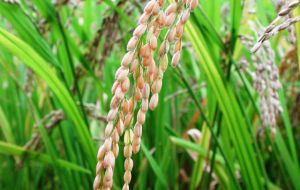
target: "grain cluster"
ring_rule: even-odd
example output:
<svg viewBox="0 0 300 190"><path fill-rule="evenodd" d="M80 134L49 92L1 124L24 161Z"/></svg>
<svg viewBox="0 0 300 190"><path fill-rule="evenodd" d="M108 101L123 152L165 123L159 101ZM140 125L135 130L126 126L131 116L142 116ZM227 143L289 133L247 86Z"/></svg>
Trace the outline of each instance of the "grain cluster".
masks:
<svg viewBox="0 0 300 190"><path fill-rule="evenodd" d="M282 108L280 104L279 98L278 91L281 87L281 84L279 78L279 72L277 67L275 63L275 56L270 46L270 41L265 41L260 50L255 53L251 56L253 62L254 68L254 72L250 71L249 65L247 62L243 64L246 70L252 77L254 85L254 89L256 90L259 95L259 105L261 113L262 126L265 128L269 126L273 135L276 131L276 118L279 113L282 112ZM246 36L241 36L241 40L244 45L249 48L253 46L252 39Z"/></svg>
<svg viewBox="0 0 300 190"><path fill-rule="evenodd" d="M164 73L168 66L168 53L172 54L171 66L175 67L179 64L182 47L182 38L185 24L190 16L190 12L196 8L198 0L177 0L167 5L164 11L164 0L152 0L147 3L130 40L127 45L127 52L122 59L121 64L115 75L115 81L112 88L113 97L110 106L110 110L107 115L107 125L105 131L105 140L102 146L100 146L97 157L98 161L96 168L96 176L94 182L94 189L111 189L113 184L113 173L116 159L119 153L119 142L121 137L123 137L124 148L123 149L123 155L125 159L124 166L124 181L123 190L128 190L132 176L131 172L133 167L132 153L139 153L143 126L145 122L148 109L154 110L157 106L159 101L159 96L162 86ZM166 30L166 35L162 37L160 34L162 30ZM159 44L161 38L164 40Z"/></svg>
<svg viewBox="0 0 300 190"><path fill-rule="evenodd" d="M254 53L262 46L264 42L268 40L273 36L274 36L279 32L283 30L287 29L292 25L300 21L300 16L294 17L289 17L290 13L297 7L300 5L300 0L297 0L290 2L288 5L279 11L277 16L266 28L263 33L258 39L258 40L254 46L252 47L251 51Z"/></svg>

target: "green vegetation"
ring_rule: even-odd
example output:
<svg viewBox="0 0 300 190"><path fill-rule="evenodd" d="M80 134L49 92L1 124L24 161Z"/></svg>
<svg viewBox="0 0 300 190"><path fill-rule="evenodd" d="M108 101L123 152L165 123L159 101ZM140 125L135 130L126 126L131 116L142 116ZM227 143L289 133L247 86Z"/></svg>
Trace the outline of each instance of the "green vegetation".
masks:
<svg viewBox="0 0 300 190"><path fill-rule="evenodd" d="M300 46L299 14L300 10L299 1L293 1L290 5L263 0L199 0L199 5L191 12L181 37L176 36L176 42L171 42L170 51L158 56L161 43L167 39L173 25L163 28L160 35L155 41L158 47L153 56L159 70L164 58L169 59L169 66L163 74L162 85L151 91L146 98L151 110L145 112L146 119L143 128L139 152L130 156L133 160L130 189L142 190L149 189L250 189L300 189L300 138L300 84L299 80ZM107 125L106 116L112 109L111 100L114 96L112 89L116 73L127 50L131 51L128 43L147 2L123 0L88 0L82 1L52 0L31 0L5 1L1 0L0 6L0 189L92 189L96 171L98 148L109 138L104 129ZM131 110L134 119L120 138L118 156L114 164L112 189L122 189L124 182L124 165L126 148L132 141L130 129L135 130L135 120L143 120L140 115L141 103L136 108L116 112L118 120L108 121L114 125ZM141 71L129 76L130 88L138 83L138 74L146 79L142 73L151 69L141 64ZM137 41L134 47L138 49L155 33L147 30ZM135 90L126 89L125 100L135 96ZM173 57L178 51L181 56L177 68ZM189 11L189 7L179 1L177 6ZM169 0L161 6L162 11L173 1ZM173 51L173 46L180 43L180 48ZM176 16L180 17L180 8L176 8ZM289 9L286 15L280 16L285 9ZM153 89L152 83L160 81L154 79L149 85ZM157 94L158 99L152 100L153 94ZM137 58L142 63L142 56ZM106 172L101 170L100 176Z"/></svg>

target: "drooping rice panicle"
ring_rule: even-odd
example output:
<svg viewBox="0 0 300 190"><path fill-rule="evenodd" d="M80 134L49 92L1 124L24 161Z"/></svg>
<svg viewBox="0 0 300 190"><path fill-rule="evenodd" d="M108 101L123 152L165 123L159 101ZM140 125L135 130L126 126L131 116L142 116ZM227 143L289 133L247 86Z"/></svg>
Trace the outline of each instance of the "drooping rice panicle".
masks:
<svg viewBox="0 0 300 190"><path fill-rule="evenodd" d="M266 28L263 33L258 39L258 40L254 45L251 50L251 52L255 53L262 45L265 41L269 40L271 37L275 35L279 32L286 29L290 26L300 21L300 16L295 17L293 18L289 18L287 17L294 9L300 5L300 0L295 0L291 2L285 7L279 11L277 16ZM280 20L284 20L282 22L278 24L278 23Z"/></svg>
<svg viewBox="0 0 300 190"><path fill-rule="evenodd" d="M175 1L169 5L164 12L162 8L164 0L151 0L145 7L143 13L139 19L138 25L134 31L133 36L129 41L127 45L127 52L124 56L120 67L117 71L115 76L116 80L112 88L113 96L107 118L108 123L105 130L105 140L103 145L99 148L98 155L98 161L95 180L94 181L94 189L111 189L113 182L113 173L115 161L119 151L119 139L124 134L124 149L123 154L125 158L124 167L125 169L123 190L129 189L129 184L131 180L131 171L133 166L132 153L139 153L142 133L142 127L145 121L148 109L154 110L157 106L162 85L163 74L167 68L169 48L170 44L174 43L173 51L172 66L177 66L180 58L182 38L184 25L187 21L191 11L195 9L198 3L198 0L180 1ZM158 41L161 31L164 27L169 29L158 50ZM134 117L136 121L133 127Z"/></svg>

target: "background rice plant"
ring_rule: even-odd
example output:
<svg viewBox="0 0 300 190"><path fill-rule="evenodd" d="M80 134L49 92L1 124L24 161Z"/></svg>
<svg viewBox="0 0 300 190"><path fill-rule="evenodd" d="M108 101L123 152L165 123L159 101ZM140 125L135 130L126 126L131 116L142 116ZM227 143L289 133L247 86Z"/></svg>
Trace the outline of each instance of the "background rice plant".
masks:
<svg viewBox="0 0 300 190"><path fill-rule="evenodd" d="M200 0L185 29L181 61L177 69L170 68L166 71L157 109L148 113L144 127L140 154L133 156L134 165L131 189L300 189L299 147L300 103L299 78L299 26L280 32L270 40L270 47L275 54L274 62L279 70L282 87L278 92L281 106L283 110L277 118L277 132L274 137L268 128L263 127L260 115L259 98L252 84L253 61L250 51L240 40L240 36L250 37L254 43L265 28L276 16L282 6L279 1L251 0ZM77 1L21 0L16 3L0 1L0 163L0 189L91 189L95 171L97 149L104 139L105 116L109 110L114 73L119 66L132 32L146 2L125 0L114 1L108 0L99 1L93 0ZM123 157L119 156L116 162L113 189L121 189L123 184ZM247 62L249 66L247 71L241 62ZM291 14L298 15L299 7ZM124 145L120 145L121 152Z"/></svg>

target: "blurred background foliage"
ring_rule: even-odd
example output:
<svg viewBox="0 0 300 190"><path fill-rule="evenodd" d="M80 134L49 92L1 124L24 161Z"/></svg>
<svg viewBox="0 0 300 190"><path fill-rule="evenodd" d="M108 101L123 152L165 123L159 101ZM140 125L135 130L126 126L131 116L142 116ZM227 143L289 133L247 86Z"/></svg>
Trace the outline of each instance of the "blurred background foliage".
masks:
<svg viewBox="0 0 300 190"><path fill-rule="evenodd" d="M185 29L182 55L180 65L177 69L170 68L166 71L157 109L148 113L142 139L143 143L140 153L133 156L134 162L132 189L300 189L299 146L300 105L299 70L297 53L300 39L299 30L288 30L281 32L271 39L271 47L275 54L275 63L279 69L282 87L279 91L280 101L283 111L277 118L277 134L272 136L268 128L263 128L260 115L258 96L253 87L251 75L243 70L242 61L247 61L252 71L253 65L250 51L240 41L240 35L252 37L254 43L261 32L276 16L281 5L280 1L262 0L199 0L200 6L192 13L191 18ZM0 162L0 189L91 189L95 171L97 149L104 139L105 116L109 108L114 75L126 50L126 46L146 1L114 0L56 0L21 0L15 3L1 0L0 5ZM114 189L121 189L123 182L123 157L119 156L116 162L114 178ZM258 27L253 29L253 23Z"/></svg>

